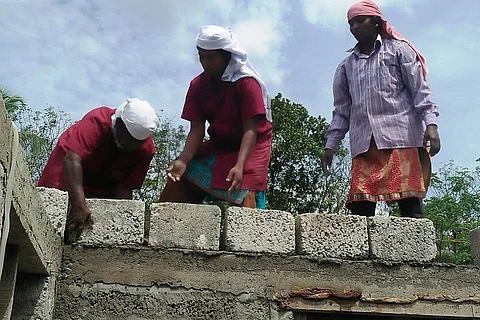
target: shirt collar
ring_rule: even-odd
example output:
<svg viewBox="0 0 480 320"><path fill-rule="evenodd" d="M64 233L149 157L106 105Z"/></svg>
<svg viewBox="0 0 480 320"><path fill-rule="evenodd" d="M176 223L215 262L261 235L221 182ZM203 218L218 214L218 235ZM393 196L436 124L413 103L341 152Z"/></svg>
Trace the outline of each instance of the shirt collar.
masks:
<svg viewBox="0 0 480 320"><path fill-rule="evenodd" d="M360 51L359 44L357 41L357 44L353 47L347 50L346 52L352 53L352 52L356 54L357 56L361 54ZM375 42L375 48L376 50L377 44L378 42L380 47L383 42L382 38L380 34L378 34L376 39Z"/></svg>

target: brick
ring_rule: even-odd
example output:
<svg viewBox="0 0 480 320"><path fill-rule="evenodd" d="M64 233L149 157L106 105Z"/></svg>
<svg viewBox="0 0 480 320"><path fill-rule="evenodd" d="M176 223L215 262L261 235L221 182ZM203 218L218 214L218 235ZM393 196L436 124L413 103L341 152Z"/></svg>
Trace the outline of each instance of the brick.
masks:
<svg viewBox="0 0 480 320"><path fill-rule="evenodd" d="M226 210L225 221L224 240L226 251L261 252L287 254L293 254L295 251L295 219L291 213L275 210L263 210L235 207L231 207Z"/></svg>
<svg viewBox="0 0 480 320"><path fill-rule="evenodd" d="M195 249L206 250L219 250L220 236L221 214L220 207L213 205L199 205L179 203L155 203L151 205L151 214L149 238L149 245L154 247L175 248Z"/></svg>
<svg viewBox="0 0 480 320"><path fill-rule="evenodd" d="M428 262L433 260L436 255L436 240L433 222L427 219L402 218L398 217L385 217L377 216L368 219L368 227L369 233L371 258L386 261L419 262Z"/></svg>
<svg viewBox="0 0 480 320"><path fill-rule="evenodd" d="M133 245L142 244L144 233L144 221L145 205L143 201L129 200L92 199L87 199L87 205L91 211L94 221L94 227L85 229L76 244L96 246L112 246Z"/></svg>
<svg viewBox="0 0 480 320"><path fill-rule="evenodd" d="M352 259L367 259L369 254L368 234L366 217L350 215L340 215L312 213L308 213L297 216L296 221L296 231L297 253L317 256L327 258Z"/></svg>
<svg viewBox="0 0 480 320"><path fill-rule="evenodd" d="M475 228L477 229L472 230L470 234L471 238L471 251L473 259L475 264L480 266L480 227Z"/></svg>
<svg viewBox="0 0 480 320"><path fill-rule="evenodd" d="M37 190L43 202L48 218L51 222L55 229L56 233L63 237L64 228L65 228L67 210L68 202L68 192L52 188L41 187L37 187Z"/></svg>

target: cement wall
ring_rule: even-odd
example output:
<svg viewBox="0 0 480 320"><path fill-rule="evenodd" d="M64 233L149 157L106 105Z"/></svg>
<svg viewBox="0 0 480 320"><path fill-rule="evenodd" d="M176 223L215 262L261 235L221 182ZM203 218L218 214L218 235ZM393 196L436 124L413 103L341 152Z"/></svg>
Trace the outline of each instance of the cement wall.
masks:
<svg viewBox="0 0 480 320"><path fill-rule="evenodd" d="M473 266L458 266L432 263L435 253L435 241L433 225L430 220L388 217L367 218L354 216L315 214L306 214L294 218L291 214L279 211L262 211L230 207L223 215L216 206L165 203L152 205L149 246L142 245L143 233L134 231L133 224L140 229L145 209L138 201L92 200L88 203L96 222L92 231L84 233L77 244L65 247L61 275L57 283L55 319L295 319L297 312L334 312L345 311L362 314L387 314L401 316L418 316L468 318L480 317L480 268ZM52 189L39 189L47 208L66 208L66 193Z"/></svg>
<svg viewBox="0 0 480 320"><path fill-rule="evenodd" d="M18 298L23 293L19 288L20 274L31 275L40 275L44 277L57 277L60 269L63 247L61 238L56 232L44 207L43 202L33 183L23 150L16 140L18 136L15 127L7 115L3 100L0 98L0 161L0 235L2 240L6 240L6 247L5 256L1 255L3 251L0 247L0 264L4 267L0 281L0 319L49 319L33 312L26 317L17 317L15 311L18 307ZM53 315L54 297L50 295L46 300L35 300L36 310L42 310L42 314L48 314ZM29 283L27 291L43 290L43 284L37 283Z"/></svg>
<svg viewBox="0 0 480 320"><path fill-rule="evenodd" d="M284 314L295 311L347 311L361 313L458 317L472 318L480 317L479 268L433 264L385 264L373 261L330 260L298 255L287 256L283 255L166 249L156 250L152 248L109 248L74 246L66 248L64 259L65 263L57 293L56 319L118 319L122 317L129 319L278 319L279 310Z"/></svg>

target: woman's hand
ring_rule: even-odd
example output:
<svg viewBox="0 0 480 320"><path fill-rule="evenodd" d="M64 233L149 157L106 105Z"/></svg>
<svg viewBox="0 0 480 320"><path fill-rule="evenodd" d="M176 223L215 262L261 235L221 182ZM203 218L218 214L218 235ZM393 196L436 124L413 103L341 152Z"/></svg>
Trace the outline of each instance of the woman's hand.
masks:
<svg viewBox="0 0 480 320"><path fill-rule="evenodd" d="M171 162L166 170L167 174L167 177L173 182L179 181L186 169L186 164L182 161L177 159Z"/></svg>
<svg viewBox="0 0 480 320"><path fill-rule="evenodd" d="M228 190L229 193L231 193L238 189L241 185L243 177L243 168L237 165L230 169L228 176L227 175L226 181L232 181L230 188Z"/></svg>

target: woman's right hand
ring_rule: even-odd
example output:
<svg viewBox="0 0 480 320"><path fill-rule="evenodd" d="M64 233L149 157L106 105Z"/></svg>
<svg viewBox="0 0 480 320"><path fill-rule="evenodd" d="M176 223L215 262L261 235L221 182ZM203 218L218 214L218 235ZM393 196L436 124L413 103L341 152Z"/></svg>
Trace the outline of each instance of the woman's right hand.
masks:
<svg viewBox="0 0 480 320"><path fill-rule="evenodd" d="M181 177L184 173L186 169L186 164L182 161L177 159L171 162L166 170L167 174L167 177L173 182L179 181Z"/></svg>

